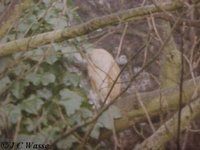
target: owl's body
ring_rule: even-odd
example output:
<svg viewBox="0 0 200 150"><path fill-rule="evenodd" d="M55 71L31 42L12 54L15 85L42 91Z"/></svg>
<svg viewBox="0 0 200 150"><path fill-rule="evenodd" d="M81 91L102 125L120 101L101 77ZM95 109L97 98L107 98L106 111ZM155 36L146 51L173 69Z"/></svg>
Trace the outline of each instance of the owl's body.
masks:
<svg viewBox="0 0 200 150"><path fill-rule="evenodd" d="M91 83L93 89L96 93L101 101L100 103L104 102L104 101L110 90L113 85L114 84L115 84L106 101L106 103L108 103L118 96L120 92L121 88L120 78L117 78L120 72L120 69L118 65L115 61L111 54L106 51L107 50L101 49L94 49L87 54L87 65L88 73ZM116 78L117 80L115 83Z"/></svg>

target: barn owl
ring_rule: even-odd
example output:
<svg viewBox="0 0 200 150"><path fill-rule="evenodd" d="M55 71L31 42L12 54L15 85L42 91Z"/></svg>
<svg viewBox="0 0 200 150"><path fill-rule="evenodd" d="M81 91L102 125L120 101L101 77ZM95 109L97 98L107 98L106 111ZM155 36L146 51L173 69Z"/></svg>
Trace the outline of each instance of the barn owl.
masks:
<svg viewBox="0 0 200 150"><path fill-rule="evenodd" d="M110 53L103 49L93 49L87 53L87 68L90 81L94 92L97 94L98 100L97 99L95 103L97 106L95 107L99 108L100 106L100 104L104 103L105 99L109 92L114 83L115 84L107 99L105 103L107 104L109 103L119 95L121 88L120 78L116 79L118 76L120 72L120 69L118 65ZM117 79L117 81L117 82L114 81Z"/></svg>

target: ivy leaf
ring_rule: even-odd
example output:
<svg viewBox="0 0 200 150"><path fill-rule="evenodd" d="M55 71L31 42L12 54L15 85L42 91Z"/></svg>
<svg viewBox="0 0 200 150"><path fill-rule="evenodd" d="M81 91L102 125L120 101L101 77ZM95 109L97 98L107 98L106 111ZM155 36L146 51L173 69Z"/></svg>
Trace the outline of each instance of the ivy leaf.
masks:
<svg viewBox="0 0 200 150"><path fill-rule="evenodd" d="M47 54L47 58L46 56L45 62L46 62L51 65L55 63L58 59L59 57L58 53L56 53L55 47L56 47L54 43L52 46L52 49L48 49L46 52Z"/></svg>
<svg viewBox="0 0 200 150"><path fill-rule="evenodd" d="M31 142L32 142L32 135L26 134L20 134L18 135L16 140L20 142L22 141Z"/></svg>
<svg viewBox="0 0 200 150"><path fill-rule="evenodd" d="M41 48L37 48L39 49L34 50L32 55L31 58L30 56L31 60L39 62L39 60L40 62L42 57L43 59L44 54L44 50Z"/></svg>
<svg viewBox="0 0 200 150"><path fill-rule="evenodd" d="M14 84L12 89L11 90L12 94L18 99L23 98L24 93L25 89L25 87L29 85L30 84L26 81L16 81L18 82L14 82L16 83Z"/></svg>
<svg viewBox="0 0 200 150"><path fill-rule="evenodd" d="M63 54L64 57L68 57L71 52L75 52L76 50L74 47L67 45L66 46L60 49L62 54Z"/></svg>
<svg viewBox="0 0 200 150"><path fill-rule="evenodd" d="M21 109L31 114L37 114L38 110L41 108L44 103L41 99L34 95L31 95L31 96L23 101L20 105Z"/></svg>
<svg viewBox="0 0 200 150"><path fill-rule="evenodd" d="M52 28L56 30L57 29L62 29L67 26L66 21L66 17L58 17L60 18L56 17L58 18L53 18L46 20L46 21L54 27Z"/></svg>
<svg viewBox="0 0 200 150"><path fill-rule="evenodd" d="M41 81L44 86L46 86L51 83L54 83L56 78L54 74L50 73L46 73L42 75Z"/></svg>
<svg viewBox="0 0 200 150"><path fill-rule="evenodd" d="M61 101L58 103L61 104L63 106L64 106L66 112L69 116L75 113L76 110L80 109L81 103L82 105L83 98L75 92L71 91L67 89L64 89L60 91Z"/></svg>
<svg viewBox="0 0 200 150"><path fill-rule="evenodd" d="M0 72L3 72L7 67L8 69L9 63L10 65L12 61L10 57L2 57L0 60Z"/></svg>
<svg viewBox="0 0 200 150"><path fill-rule="evenodd" d="M96 139L98 139L100 134L100 128L103 127L100 123L97 122L94 127L90 135L92 137Z"/></svg>
<svg viewBox="0 0 200 150"><path fill-rule="evenodd" d="M71 125L79 124L83 123L83 118L81 116L80 112L76 112L78 113L75 113L70 116L69 123Z"/></svg>
<svg viewBox="0 0 200 150"><path fill-rule="evenodd" d="M43 134L39 133L38 134L34 134L32 138L32 142L36 143L40 143L41 144L46 142L47 136L46 138ZM45 144L46 146L48 145L46 144ZM45 148L48 149L50 148Z"/></svg>
<svg viewBox="0 0 200 150"><path fill-rule="evenodd" d="M52 126L48 124L46 127L46 128L43 129L42 132L39 133L42 134L44 136L45 136L46 143L50 143L55 140L57 133L60 132L61 128L60 127ZM47 136L48 138L49 139L46 138Z"/></svg>
<svg viewBox="0 0 200 150"><path fill-rule="evenodd" d="M69 72L65 74L63 79L63 83L67 86L73 85L74 86L78 86L79 82L80 82L80 78L77 74L71 73L70 74Z"/></svg>
<svg viewBox="0 0 200 150"><path fill-rule="evenodd" d="M71 148L73 143L78 142L78 140L72 135L70 135L70 136L58 142L57 145L58 149L70 149Z"/></svg>
<svg viewBox="0 0 200 150"><path fill-rule="evenodd" d="M49 64L51 65L55 63L58 59L58 55L57 57L56 54L55 54L48 56L45 61Z"/></svg>
<svg viewBox="0 0 200 150"><path fill-rule="evenodd" d="M117 107L112 105L112 107L111 105L107 111L106 111L99 117L98 122L102 124L105 128L110 129L114 128L113 127L114 121L114 119L122 117L121 116L121 115L120 111Z"/></svg>
<svg viewBox="0 0 200 150"><path fill-rule="evenodd" d="M116 119L121 117L122 116L121 113L120 109L117 107L113 105L111 105L108 110L112 118Z"/></svg>
<svg viewBox="0 0 200 150"><path fill-rule="evenodd" d="M43 4L44 2L46 6L47 5L48 6L49 5L51 1L49 0L43 0Z"/></svg>
<svg viewBox="0 0 200 150"><path fill-rule="evenodd" d="M26 80L30 81L33 85L38 86L40 84L41 80L41 76L40 75L33 72L34 73L31 73L26 76Z"/></svg>
<svg viewBox="0 0 200 150"><path fill-rule="evenodd" d="M37 95L40 97L46 99L44 100L49 100L52 96L52 92L48 89L46 88L41 89L37 90Z"/></svg>
<svg viewBox="0 0 200 150"><path fill-rule="evenodd" d="M109 111L106 111L99 117L98 122L99 123L104 127L108 129L112 129L113 127L113 122L114 124L113 119L110 115Z"/></svg>
<svg viewBox="0 0 200 150"><path fill-rule="evenodd" d="M18 31L16 32L20 32L17 34L21 33L20 36L22 39L24 36L23 32L24 33L28 31L27 30L31 25L33 23L37 22L37 19L35 15L29 15L29 17L27 17L27 18L20 21L20 25L18 26L17 26L16 30Z"/></svg>
<svg viewBox="0 0 200 150"><path fill-rule="evenodd" d="M22 117L21 111L20 107L15 106L11 104L9 105L8 105L6 109L8 113L9 117L9 121L14 124L15 123L17 123L18 119Z"/></svg>
<svg viewBox="0 0 200 150"><path fill-rule="evenodd" d="M67 89L67 88L63 89L59 92L59 93L61 97L61 100L71 99L78 94L76 94L76 93L72 91Z"/></svg>
<svg viewBox="0 0 200 150"><path fill-rule="evenodd" d="M78 99L73 99L65 101L60 101L60 103L63 107L64 106L66 112L69 116L75 113L76 110L80 109L81 103L82 100Z"/></svg>
<svg viewBox="0 0 200 150"><path fill-rule="evenodd" d="M0 91L2 91L6 89L7 87L11 82L9 77L7 76L3 78L0 80Z"/></svg>
<svg viewBox="0 0 200 150"><path fill-rule="evenodd" d="M19 142L26 141L26 144L28 145L25 145L21 144L20 147L22 149L27 149L30 145L30 147L34 146L32 144L36 143L41 144L45 143L46 137L45 137L40 134L34 133L36 134L30 134L32 135L25 133L24 134L20 134L18 135L16 140ZM30 149L32 150L32 148ZM34 147L33 148L34 150Z"/></svg>
<svg viewBox="0 0 200 150"><path fill-rule="evenodd" d="M26 76L26 80L30 81L32 83L36 86L38 86L41 82L42 84L42 85L46 86L51 83L55 82L56 77L55 76L54 74L50 73L45 73L40 75L40 74L35 73L31 73Z"/></svg>
<svg viewBox="0 0 200 150"><path fill-rule="evenodd" d="M13 70L14 74L18 76L20 75L27 70L31 69L30 68L30 64L27 64L23 62L22 62L16 66Z"/></svg>
<svg viewBox="0 0 200 150"><path fill-rule="evenodd" d="M34 121L29 118L28 117L25 121L24 119L24 123L26 126L27 131L31 132L32 131L35 129L35 122L32 122Z"/></svg>
<svg viewBox="0 0 200 150"><path fill-rule="evenodd" d="M91 112L89 109L82 108L80 111L81 112L81 116L85 119L86 119L93 116L92 110Z"/></svg>

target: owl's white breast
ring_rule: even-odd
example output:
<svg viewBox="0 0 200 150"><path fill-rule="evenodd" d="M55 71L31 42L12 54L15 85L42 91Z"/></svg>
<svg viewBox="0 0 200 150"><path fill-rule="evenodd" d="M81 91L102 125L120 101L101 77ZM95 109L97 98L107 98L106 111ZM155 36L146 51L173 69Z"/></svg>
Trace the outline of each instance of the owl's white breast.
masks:
<svg viewBox="0 0 200 150"><path fill-rule="evenodd" d="M88 53L87 56L87 65L88 73L93 89L97 94L101 100L102 101L104 100L118 75L120 73L120 69L119 67L110 53L103 49L94 49ZM114 86L109 96L109 100L113 99L114 98L119 94L121 86L120 81L120 79L119 78L117 82Z"/></svg>

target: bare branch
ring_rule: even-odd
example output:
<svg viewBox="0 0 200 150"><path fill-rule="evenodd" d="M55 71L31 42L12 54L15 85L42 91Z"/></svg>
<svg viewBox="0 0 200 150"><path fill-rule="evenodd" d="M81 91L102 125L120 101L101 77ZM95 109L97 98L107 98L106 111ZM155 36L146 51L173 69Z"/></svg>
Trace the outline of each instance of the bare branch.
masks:
<svg viewBox="0 0 200 150"><path fill-rule="evenodd" d="M162 111L165 112L170 109L171 110L177 110L178 103L177 99L179 98L179 86L177 85L178 86L174 86L156 90L151 92L140 93L140 97L143 101L147 111L149 113L150 117L155 117L160 115L160 101L162 101L163 102L162 107ZM119 119L115 120L115 125L117 133L118 132L123 130L126 129L131 126L135 123L140 123L138 122L146 121L146 118L145 113L141 107L137 107L140 105L138 104L137 103L137 96L134 94L125 97L119 98L116 103L117 107L119 107L123 114L123 117ZM194 84L193 79L188 80L183 83L183 98L182 105L186 104L190 101L193 94L197 88L197 92L200 92L200 77L197 77L196 80L197 86ZM100 138L103 139L107 137L112 133L110 132L103 132ZM167 102L167 105L165 105L165 102Z"/></svg>
<svg viewBox="0 0 200 150"><path fill-rule="evenodd" d="M159 9L160 8L164 9L166 11L173 11L183 7L182 3L164 3L160 4L159 8L155 7L154 5L143 6L145 7L134 8L127 10L115 13L101 17L95 18L89 21L82 24L60 30L53 31L41 34L27 38L25 38L13 41L3 44L0 45L0 56L4 56L9 55L13 53L21 51L25 51L33 49L43 45L48 44L52 42L58 42L73 38L87 34L101 28L111 25L118 24L118 23L136 20L143 18L151 13L163 12Z"/></svg>
<svg viewBox="0 0 200 150"><path fill-rule="evenodd" d="M1 37L12 27L13 23L15 23L18 18L24 13L25 9L29 8L31 6L32 2L31 0L12 0L10 4L2 14L1 13L0 20L0 37Z"/></svg>
<svg viewBox="0 0 200 150"><path fill-rule="evenodd" d="M177 124L178 114L176 114L164 124L151 136L147 139L141 144L136 147L135 150L157 150L163 148L164 144L169 140L176 134L177 130ZM196 116L200 114L200 99L198 99L190 104L190 106L185 106L182 110L181 120L181 124L180 129L182 130L186 129L191 122Z"/></svg>

